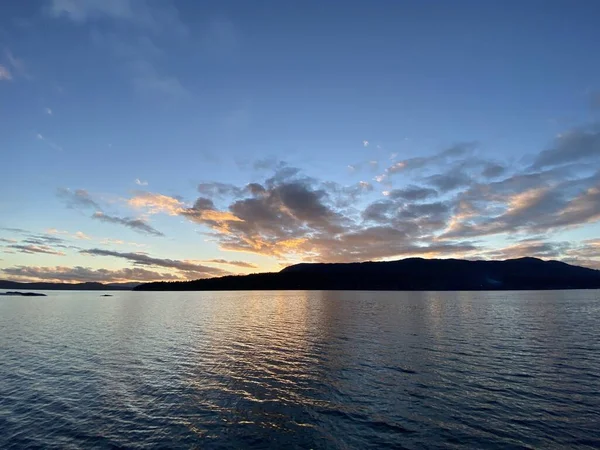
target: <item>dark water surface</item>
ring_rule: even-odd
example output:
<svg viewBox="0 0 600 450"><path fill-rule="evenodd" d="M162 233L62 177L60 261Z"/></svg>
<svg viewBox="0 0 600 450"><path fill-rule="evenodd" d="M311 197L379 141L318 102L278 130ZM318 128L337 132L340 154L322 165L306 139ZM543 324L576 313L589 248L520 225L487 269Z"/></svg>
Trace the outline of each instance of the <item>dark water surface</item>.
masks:
<svg viewBox="0 0 600 450"><path fill-rule="evenodd" d="M414 293L398 292L297 292L241 292L199 293L117 292L105 299L97 292L48 292L48 298L0 297L0 448L392 448L600 448L600 291Z"/></svg>

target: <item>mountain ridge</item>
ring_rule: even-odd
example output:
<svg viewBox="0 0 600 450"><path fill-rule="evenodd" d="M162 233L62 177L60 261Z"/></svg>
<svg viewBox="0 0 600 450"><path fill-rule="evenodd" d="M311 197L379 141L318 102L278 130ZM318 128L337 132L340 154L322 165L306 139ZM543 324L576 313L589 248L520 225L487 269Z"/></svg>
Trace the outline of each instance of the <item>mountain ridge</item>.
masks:
<svg viewBox="0 0 600 450"><path fill-rule="evenodd" d="M134 289L139 291L162 290L205 290L409 290L538 290L561 289L600 289L600 271L553 260L546 261L530 257L501 260L475 260L410 258L394 261L376 262L372 261L348 263L302 263L286 267L278 272L237 275L180 282L158 282L141 284Z"/></svg>

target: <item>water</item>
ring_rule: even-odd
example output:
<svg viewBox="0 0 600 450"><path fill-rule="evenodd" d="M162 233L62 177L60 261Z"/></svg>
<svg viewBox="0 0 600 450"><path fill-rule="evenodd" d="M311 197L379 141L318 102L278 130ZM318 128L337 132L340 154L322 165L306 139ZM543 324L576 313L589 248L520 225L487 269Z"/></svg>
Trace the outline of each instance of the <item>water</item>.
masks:
<svg viewBox="0 0 600 450"><path fill-rule="evenodd" d="M48 292L48 298L0 297L0 448L374 448L599 448L600 440L600 291L425 293L387 292L295 292L146 293L117 292L103 299L98 292Z"/></svg>

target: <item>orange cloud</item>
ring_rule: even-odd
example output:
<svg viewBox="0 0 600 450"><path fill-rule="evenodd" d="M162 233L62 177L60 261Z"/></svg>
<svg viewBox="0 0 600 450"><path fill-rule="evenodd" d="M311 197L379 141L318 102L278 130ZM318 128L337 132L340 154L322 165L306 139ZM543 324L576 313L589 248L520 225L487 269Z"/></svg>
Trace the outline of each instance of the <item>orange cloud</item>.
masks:
<svg viewBox="0 0 600 450"><path fill-rule="evenodd" d="M165 213L171 215L179 215L184 209L184 204L178 199L165 195L147 192L139 193L127 201L132 208L145 209L151 214Z"/></svg>

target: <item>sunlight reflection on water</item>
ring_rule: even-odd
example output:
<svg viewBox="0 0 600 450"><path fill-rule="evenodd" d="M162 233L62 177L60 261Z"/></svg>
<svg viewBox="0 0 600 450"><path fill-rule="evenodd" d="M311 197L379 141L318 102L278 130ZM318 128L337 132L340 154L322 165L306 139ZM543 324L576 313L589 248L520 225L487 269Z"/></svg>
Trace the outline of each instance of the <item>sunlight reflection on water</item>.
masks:
<svg viewBox="0 0 600 450"><path fill-rule="evenodd" d="M0 448L45 447L127 447L143 444L149 447L362 448L369 446L421 447L600 447L596 431L600 422L600 293L596 291L509 292L296 292L236 292L202 293L120 292L107 299L94 292L50 292L47 298L1 298L0 303L0 411Z"/></svg>

